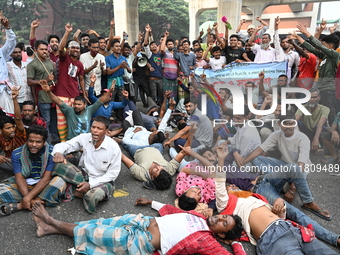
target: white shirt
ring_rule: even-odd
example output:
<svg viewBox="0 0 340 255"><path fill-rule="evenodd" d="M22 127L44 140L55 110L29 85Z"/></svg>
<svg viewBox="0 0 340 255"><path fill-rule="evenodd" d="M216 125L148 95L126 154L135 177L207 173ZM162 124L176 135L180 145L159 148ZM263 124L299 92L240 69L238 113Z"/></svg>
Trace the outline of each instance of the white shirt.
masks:
<svg viewBox="0 0 340 255"><path fill-rule="evenodd" d="M13 61L7 62L8 73L8 77L10 82L12 86L20 87L21 85L21 89L19 90L18 101L19 103L23 103L24 101L28 101L33 99L32 96L31 89L27 84L27 62L21 62L21 67L18 67Z"/></svg>
<svg viewBox="0 0 340 255"><path fill-rule="evenodd" d="M91 133L84 133L86 134L81 134L65 142L60 143L55 145L53 150L52 155L54 155L59 152L65 155L72 152L82 149L83 153L80 159L79 166L81 168L88 174L89 180L90 188L93 188L101 184L107 183L115 180L118 176L120 172L121 166L121 150L118 144L114 140L107 136L106 135L101 145L96 149L93 144L92 139Z"/></svg>
<svg viewBox="0 0 340 255"><path fill-rule="evenodd" d="M250 126L251 125L255 126L251 122L249 126L246 120L246 124L241 128L237 128L237 132L236 133L233 137L229 139L231 143L232 148L240 150L240 155L244 158L245 158L253 151L258 147L261 145L261 141L259 133L255 127Z"/></svg>
<svg viewBox="0 0 340 255"><path fill-rule="evenodd" d="M274 37L274 42L275 50L271 47L269 47L266 51L265 49L261 49L261 45L257 44L256 44L250 48L256 55L254 61L255 62L259 63L264 62L270 62L277 61L281 62L285 60L285 55L283 49L281 48L279 39L278 30L275 30Z"/></svg>
<svg viewBox="0 0 340 255"><path fill-rule="evenodd" d="M226 62L226 57L222 56L221 55L219 59L211 58L209 59L209 63L211 67L212 70L215 71L221 69L222 69L222 64L223 66Z"/></svg>
<svg viewBox="0 0 340 255"><path fill-rule="evenodd" d="M85 82L85 90L88 90L90 85L90 76L92 72L94 72L96 76L96 81L94 85L94 90L97 96L98 95L99 95L101 91L101 79L102 71L100 65L100 63L104 63L103 69L106 70L105 57L99 53L94 57L91 56L90 52L88 52L86 53L81 54L80 59L84 67L84 70L90 68L94 63L97 59L98 63L97 66L92 70L86 74L84 78Z"/></svg>
<svg viewBox="0 0 340 255"><path fill-rule="evenodd" d="M135 127L131 127L126 130L124 137L122 140L123 143L127 145L145 146L149 145L149 135L153 132L147 131L147 129L141 126L133 126ZM138 127L142 128L142 130L135 133L133 131Z"/></svg>

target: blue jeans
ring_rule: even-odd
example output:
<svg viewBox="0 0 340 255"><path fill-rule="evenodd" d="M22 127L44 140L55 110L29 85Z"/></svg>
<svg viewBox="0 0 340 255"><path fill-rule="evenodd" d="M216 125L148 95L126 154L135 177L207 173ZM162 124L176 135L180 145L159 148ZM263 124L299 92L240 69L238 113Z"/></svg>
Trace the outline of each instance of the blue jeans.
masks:
<svg viewBox="0 0 340 255"><path fill-rule="evenodd" d="M133 157L135 153L138 149L142 149L148 147L153 147L160 151L162 155L163 153L163 145L160 143L155 143L151 145L144 146L130 145L126 144L123 142L122 141L122 145Z"/></svg>
<svg viewBox="0 0 340 255"><path fill-rule="evenodd" d="M295 164L288 164L281 160L273 158L261 156L259 156L253 160L253 164L263 169L263 168L268 167L266 168L272 167L270 173L266 174L262 183L258 186L258 190L260 190L260 187L265 184L268 183L275 189L278 194L281 192L284 186L288 182L294 182L294 183L299 194L301 200L304 204L312 202L313 198L306 179L306 173L302 172L299 167Z"/></svg>
<svg viewBox="0 0 340 255"><path fill-rule="evenodd" d="M315 239L311 242L303 242L299 228L292 226L291 223L284 221L280 220L275 222L264 232L259 240L258 239L256 250L258 255L269 255L267 254L284 255L288 254L291 255L301 255L306 254L310 255L314 254L317 255L321 254L325 255L338 254L327 246L317 239Z"/></svg>
<svg viewBox="0 0 340 255"><path fill-rule="evenodd" d="M337 244L337 240L340 236L326 229L316 222L309 217L297 208L286 202L286 218L291 220L303 226L307 226L308 224L312 224L316 234L316 237L330 244L335 246ZM263 182L257 186L256 193L261 194L268 200L269 204L273 204L276 199L280 197L280 191L282 190L277 190L275 186L267 179L267 174L264 178Z"/></svg>
<svg viewBox="0 0 340 255"><path fill-rule="evenodd" d="M53 112L56 109L51 107L51 103L42 103L38 102L39 110L42 118L46 121L46 126L50 137L51 134L53 140L54 139L59 139L58 133L57 130L56 115L54 115L54 121L51 121L52 110Z"/></svg>

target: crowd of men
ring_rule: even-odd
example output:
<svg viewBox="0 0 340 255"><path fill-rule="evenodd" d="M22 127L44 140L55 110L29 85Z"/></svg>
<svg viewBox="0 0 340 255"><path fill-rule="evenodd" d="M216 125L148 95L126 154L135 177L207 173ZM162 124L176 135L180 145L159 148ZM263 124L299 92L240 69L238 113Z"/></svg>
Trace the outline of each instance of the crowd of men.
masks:
<svg viewBox="0 0 340 255"><path fill-rule="evenodd" d="M31 210L38 227L37 233L39 237L49 234L64 234L74 237L76 251L90 254L152 254L158 250L160 254L230 254L218 241L232 245L234 254L246 254L239 241L251 241L259 254L338 254L321 241L340 247L340 237L307 216L304 211L312 212L324 220L332 220L331 213L317 204L307 183L307 174L312 165L309 152L328 152L332 157L324 159L325 167L339 170L340 118L340 85L336 79L340 74L338 67L340 31L332 31L328 36L321 34L326 26L324 22L313 36L304 25L297 24L300 35L293 32L284 38L279 36L280 17L275 18L274 38L266 32L269 25L258 17L259 26L248 25L246 35L240 32L245 20L240 21L236 34L230 35L227 25L224 38L220 37L217 23L207 30L206 43L202 41L203 32L191 43L187 37L172 39L169 31L165 31L159 42L154 41L151 27L147 24L144 31L139 33L137 42L130 46L125 33L122 38L114 36L115 20L110 21L110 34L107 39L91 29L84 33L77 30L69 41L73 28L69 22L61 39L56 35L49 35L47 41L35 38L35 32L41 21L32 20L29 42L30 46L25 48L25 42L18 43L7 18L0 16L1 23L6 33L6 42L0 50L0 146L3 152L0 156L0 172L7 171L14 175L0 184L0 215L5 216L21 210ZM61 222L49 216L44 207L70 201L76 197L82 199L86 212L95 213L97 204L112 197L122 161L132 175L150 190L169 190L176 174L176 200L173 206L143 198L137 199L136 205L150 205L162 216L153 218L139 214L75 223ZM287 61L287 73L279 76L277 84L269 88L264 86L265 72L259 72L257 82L250 81L243 87L245 95L252 92L252 103L260 110L273 109L273 114L261 116L251 113L245 100L243 114L233 114L233 98L229 89L222 88L215 94L209 92L211 87L205 75L195 76L196 69L221 70L231 63L250 62L264 63ZM304 106L310 115L292 105L288 105L286 115L281 114L281 89L297 87L309 90L311 97ZM297 193L303 203L301 211L290 204ZM233 124L212 125L214 119L233 120ZM305 94L290 92L289 98L303 99ZM250 123L250 118L265 123L260 127ZM205 93L208 99L203 107L202 97ZM164 155L168 150L171 160L167 161ZM208 110L206 115L200 111L204 106ZM272 95L274 90L278 92L278 97Z"/></svg>

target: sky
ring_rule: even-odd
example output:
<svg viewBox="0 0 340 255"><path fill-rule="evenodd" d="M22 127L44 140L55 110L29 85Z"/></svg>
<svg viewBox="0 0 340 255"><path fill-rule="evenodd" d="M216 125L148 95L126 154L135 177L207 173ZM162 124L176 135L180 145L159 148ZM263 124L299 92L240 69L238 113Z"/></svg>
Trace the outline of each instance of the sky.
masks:
<svg viewBox="0 0 340 255"><path fill-rule="evenodd" d="M330 2L322 2L321 12L320 19L323 18L326 20L330 20L339 19L340 17L339 8L340 10L340 1L334 1Z"/></svg>

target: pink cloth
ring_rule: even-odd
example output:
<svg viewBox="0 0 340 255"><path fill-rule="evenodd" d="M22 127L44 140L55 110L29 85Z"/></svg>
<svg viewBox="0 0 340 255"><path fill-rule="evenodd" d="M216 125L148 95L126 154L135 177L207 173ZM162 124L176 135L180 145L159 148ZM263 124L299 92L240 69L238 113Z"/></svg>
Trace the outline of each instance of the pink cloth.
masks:
<svg viewBox="0 0 340 255"><path fill-rule="evenodd" d="M214 179L208 177L205 181L201 176L195 175L188 175L185 173L181 172L177 175L176 182L176 194L178 197L182 195L186 190L193 186L197 186L201 188L201 191L202 197L200 201L202 203L208 203L216 198L215 191L215 183ZM184 167L187 168L194 169L198 170L199 168L204 171L204 167L198 162L191 162Z"/></svg>

